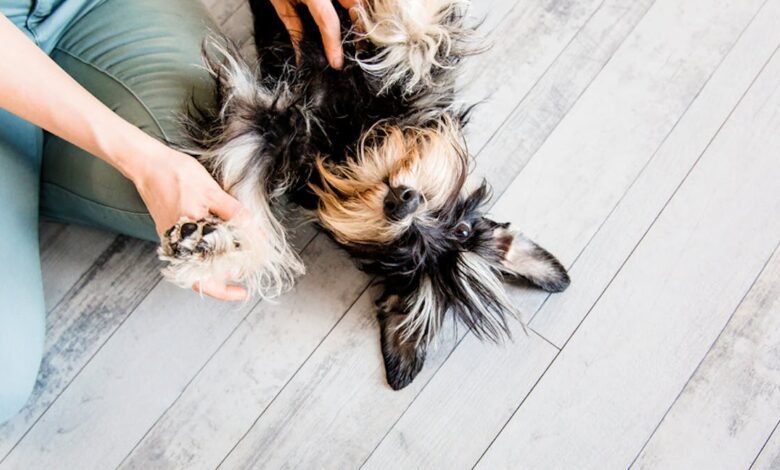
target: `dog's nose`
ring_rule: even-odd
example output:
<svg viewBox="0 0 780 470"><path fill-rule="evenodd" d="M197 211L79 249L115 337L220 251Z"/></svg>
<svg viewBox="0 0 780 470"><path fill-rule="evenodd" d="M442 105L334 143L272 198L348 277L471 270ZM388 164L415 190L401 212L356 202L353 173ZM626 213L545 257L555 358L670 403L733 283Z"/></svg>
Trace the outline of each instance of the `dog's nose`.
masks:
<svg viewBox="0 0 780 470"><path fill-rule="evenodd" d="M384 201L384 213L389 219L397 221L401 220L415 211L419 206L421 198L418 192L405 186L390 187Z"/></svg>

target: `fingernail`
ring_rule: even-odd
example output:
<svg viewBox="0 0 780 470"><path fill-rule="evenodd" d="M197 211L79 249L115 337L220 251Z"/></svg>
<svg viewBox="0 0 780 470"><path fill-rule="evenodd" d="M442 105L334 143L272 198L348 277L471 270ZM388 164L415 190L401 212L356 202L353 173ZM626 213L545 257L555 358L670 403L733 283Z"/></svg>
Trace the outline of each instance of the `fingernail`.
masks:
<svg viewBox="0 0 780 470"><path fill-rule="evenodd" d="M334 56L331 59L331 64L333 68L337 69L341 69L343 66L343 52L340 48L337 53L332 55Z"/></svg>
<svg viewBox="0 0 780 470"><path fill-rule="evenodd" d="M348 13L353 24L356 24L359 18L358 11L356 6L352 6L348 11Z"/></svg>

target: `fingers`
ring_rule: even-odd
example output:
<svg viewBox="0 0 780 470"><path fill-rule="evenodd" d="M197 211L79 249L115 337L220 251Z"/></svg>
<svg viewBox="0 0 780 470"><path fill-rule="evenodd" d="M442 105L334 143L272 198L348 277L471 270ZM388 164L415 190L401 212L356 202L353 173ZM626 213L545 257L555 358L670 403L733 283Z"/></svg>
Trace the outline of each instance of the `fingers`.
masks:
<svg viewBox="0 0 780 470"><path fill-rule="evenodd" d="M360 0L339 0L340 5L348 11L351 21L355 24L357 23L359 18L358 16L357 7L361 2Z"/></svg>
<svg viewBox="0 0 780 470"><path fill-rule="evenodd" d="M250 213L239 201L223 191L219 191L214 194L209 212L218 217L224 220L231 220L240 223L248 221L250 217Z"/></svg>
<svg viewBox="0 0 780 470"><path fill-rule="evenodd" d="M227 284L214 281L206 281L201 283L197 283L192 286L193 290L218 300L227 301L245 301L248 295L246 289L240 286Z"/></svg>
<svg viewBox="0 0 780 470"><path fill-rule="evenodd" d="M340 69L343 65L343 51L341 42L340 23L338 16L332 3L328 0L303 0L320 30L325 51L328 61L333 68Z"/></svg>
<svg viewBox="0 0 780 470"><path fill-rule="evenodd" d="M296 57L296 62L300 64L300 51L299 44L302 39L303 31L303 25L301 20L294 7L294 3L288 0L270 0L277 14L287 30L293 44Z"/></svg>

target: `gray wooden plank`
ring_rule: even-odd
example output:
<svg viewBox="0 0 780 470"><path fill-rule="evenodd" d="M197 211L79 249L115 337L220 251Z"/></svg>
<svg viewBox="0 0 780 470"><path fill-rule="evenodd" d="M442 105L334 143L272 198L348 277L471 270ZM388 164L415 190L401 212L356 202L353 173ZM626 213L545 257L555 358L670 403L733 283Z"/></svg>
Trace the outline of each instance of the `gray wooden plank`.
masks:
<svg viewBox="0 0 780 470"><path fill-rule="evenodd" d="M225 368L215 371L216 377L207 373L208 382L191 382L198 392L210 387L213 392L221 393L221 389L212 387L213 382L234 377L237 382L248 374L261 373L267 382L255 382L240 397L259 401L258 406L273 398L274 392L298 366L345 311L367 283L366 276L354 268L346 255L332 246L323 235L305 249L304 259L313 272L303 278L293 292L277 302L263 302L253 309L251 304L235 306L206 299L199 301L189 292L164 283L159 284L52 406L7 459L11 467L62 466L73 468L116 467L188 386L196 374L238 326L245 335L235 335L227 347L230 356ZM254 415L245 413L249 402L226 400L224 395L208 397L195 393L203 400L195 402L191 412L218 411L227 406L237 419L254 419ZM195 429L179 428L180 434L164 434L165 439L196 438ZM212 425L220 426L222 421L202 423L204 432L213 432ZM188 444L178 450L198 455L198 447ZM250 356L242 358L231 353L236 346ZM218 434L232 443L230 433ZM317 304L312 306L312 293L317 293ZM199 407L204 404L214 405L210 411ZM81 445L91 441L88 451Z"/></svg>
<svg viewBox="0 0 780 470"><path fill-rule="evenodd" d="M26 407L15 418L0 426L0 461L2 461L52 404L86 364L159 280L159 264L154 253L154 245L118 236L48 315L45 353L36 387Z"/></svg>
<svg viewBox="0 0 780 470"><path fill-rule="evenodd" d="M475 179L488 179L497 194L501 194L544 143L593 80L598 75L617 49L654 2L654 0L607 0L601 4L563 51L519 103L514 103L510 99L502 105L502 117L507 109L512 111L488 137L488 132L479 125L479 120L485 118L476 113L475 124L471 128L481 132L469 142L480 150L481 158L474 174ZM507 79L499 82L502 89L511 89L515 81ZM517 70L504 66L507 75L523 74L521 69ZM494 110L492 105L486 112L491 118Z"/></svg>
<svg viewBox="0 0 780 470"><path fill-rule="evenodd" d="M767 439L765 444L750 467L751 470L775 470L780 468L780 432L778 432L778 427L780 427L780 421L775 425L775 429Z"/></svg>
<svg viewBox="0 0 780 470"><path fill-rule="evenodd" d="M442 367L372 452L362 467L366 469L385 468L444 468L448 469L471 468L513 411L514 405L527 395L557 354L559 350L533 332L525 336L522 329L515 327L513 345L496 347L484 344L468 334L447 360L446 367ZM516 365L509 374L503 368L489 367L492 362L509 363ZM478 370L479 380L471 380Z"/></svg>
<svg viewBox="0 0 780 470"><path fill-rule="evenodd" d="M780 101L777 79L780 74L780 55L775 55L661 215L564 349L480 461L477 468L506 468L519 461L531 468L563 467L590 468L624 468L629 465L755 280L780 239L780 193L776 184L780 176L780 138L776 131L780 118L776 111ZM699 17L703 10L696 7L686 14Z"/></svg>
<svg viewBox="0 0 780 470"><path fill-rule="evenodd" d="M776 252L720 336L638 457L633 467L643 469L688 468L748 468L765 443L780 417L780 370L777 366L778 355L777 346L780 340L780 250Z"/></svg>
<svg viewBox="0 0 780 470"><path fill-rule="evenodd" d="M387 410L403 409L414 397L448 354L455 339L454 331L450 322L441 337L442 344L426 358L426 366L415 382L398 393L386 386L373 299L377 292L366 291L262 414L257 421L220 464L220 468L357 468L395 418Z"/></svg>
<svg viewBox="0 0 780 470"><path fill-rule="evenodd" d="M441 448L413 449L404 461L407 466L446 467L471 466L481 453L480 445L487 445L526 395L518 392L513 398L514 406L499 402L493 405L499 412L481 413L457 427L447 420L428 420L421 417L427 412L437 416L449 416L467 413L462 410L483 409L482 404L494 401L495 387L485 386L495 375L510 374L517 365L512 361L501 362L480 354L479 340L468 336L398 423L368 462L367 468L393 465L394 457L409 450L408 442L445 442ZM765 53L762 60L740 60L744 51L755 48L759 38L764 38L773 26L771 14L766 14L763 25L755 25L750 36L739 41L742 47L733 51L731 55L738 59L721 66L715 79L711 81L672 133L666 153L681 162L682 172L667 183L662 175L644 171L640 179L648 184L633 185L629 193L621 202L621 209L627 214L640 214L633 219L621 220L617 230L606 234L605 246L627 244L633 247L657 214L639 211L648 198L659 197L666 201L744 91L773 50L763 46ZM597 278L597 283L589 276L577 275L577 266L583 261L581 256L574 265L572 289L599 294L620 265L618 261L609 276ZM450 382L440 378L451 374L450 369L463 369L458 362L459 353L466 357L480 357L479 366L469 370L460 370L461 377L469 377L454 390ZM485 432L482 436L468 432L475 426L485 426L492 421L493 433ZM565 295L550 297L545 305L544 312L549 305L570 296L569 290ZM695 139L703 130L705 139L698 147L690 145L702 139ZM468 439L444 439L451 434L468 436ZM598 178L602 167L593 167L593 178ZM529 309L542 300L537 298L528 303ZM591 304L583 305L581 312L583 316ZM635 235L633 226L638 225L641 231ZM625 258L630 250L626 250L621 261ZM658 161L664 166L670 162Z"/></svg>
<svg viewBox="0 0 780 470"><path fill-rule="evenodd" d="M90 228L50 223L42 224L41 249L41 265L43 280L45 305L49 311L58 304L79 279L111 244L115 239L117 235Z"/></svg>
<svg viewBox="0 0 780 470"><path fill-rule="evenodd" d="M279 304L254 311L236 330L176 401L153 426L123 464L122 468L214 468L254 421L348 309L368 283L368 278L353 267L351 261L321 235L306 253L305 261L311 273L302 278L294 294L280 300Z"/></svg>
<svg viewBox="0 0 780 470"><path fill-rule="evenodd" d="M744 92L773 52L780 39L780 31L776 26L776 19L780 13L774 1L765 7L766 11L756 18L682 117L662 143L641 175L632 185L632 189L622 198L572 267L570 274L575 280L564 296L551 296L530 322L531 326L559 347L563 346L590 309L666 203L669 196L680 183L698 157L702 154L721 125L724 118L736 106Z"/></svg>
<svg viewBox="0 0 780 470"><path fill-rule="evenodd" d="M39 241L42 253L60 234L67 226L59 223L44 221L39 222Z"/></svg>
<svg viewBox="0 0 780 470"><path fill-rule="evenodd" d="M493 11L495 2L476 2L482 4L475 12L475 16L499 17L501 21L493 20L489 26L495 29L485 42L491 46L487 51L468 60L465 65L462 95L464 102L471 104L478 102L485 102L474 109L467 132L469 145L473 152L478 152L517 106L523 96L531 90L547 68L553 64L567 45L571 42L604 2L604 0L543 0L530 2L517 2L511 10ZM590 47L589 52L595 53L595 47ZM587 40L580 35L580 41Z"/></svg>
<svg viewBox="0 0 780 470"><path fill-rule="evenodd" d="M206 298L199 302L192 302L192 293L164 282L159 284L137 308L101 351L64 391L19 443L4 463L9 468L114 468L122 456L112 462L107 454L111 448L106 445L114 440L126 426L130 426L138 410L166 406L161 401L178 392L172 385L189 379L188 371L182 371L176 366L185 360L184 356L199 356L202 361L212 352L207 347L211 335L221 338L245 316L251 305L241 304L231 306ZM207 323L210 328L202 328L200 335L189 334L189 330L194 323ZM133 371L142 360L147 364L144 376L133 375ZM156 341L169 345L167 348L144 348L144 342ZM134 347L124 347L128 341L135 341ZM84 384L95 385L90 389L84 391ZM120 396L127 399L115 402Z"/></svg>

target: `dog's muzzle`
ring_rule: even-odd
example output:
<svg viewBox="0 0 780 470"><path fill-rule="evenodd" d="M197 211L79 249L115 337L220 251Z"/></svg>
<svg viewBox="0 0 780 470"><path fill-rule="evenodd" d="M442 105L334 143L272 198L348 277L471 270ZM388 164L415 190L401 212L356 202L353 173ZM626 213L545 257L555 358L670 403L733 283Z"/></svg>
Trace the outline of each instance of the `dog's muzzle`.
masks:
<svg viewBox="0 0 780 470"><path fill-rule="evenodd" d="M387 218L394 221L399 221L416 211L420 204L421 200L421 195L416 191L406 186L390 187L384 201L384 213Z"/></svg>

